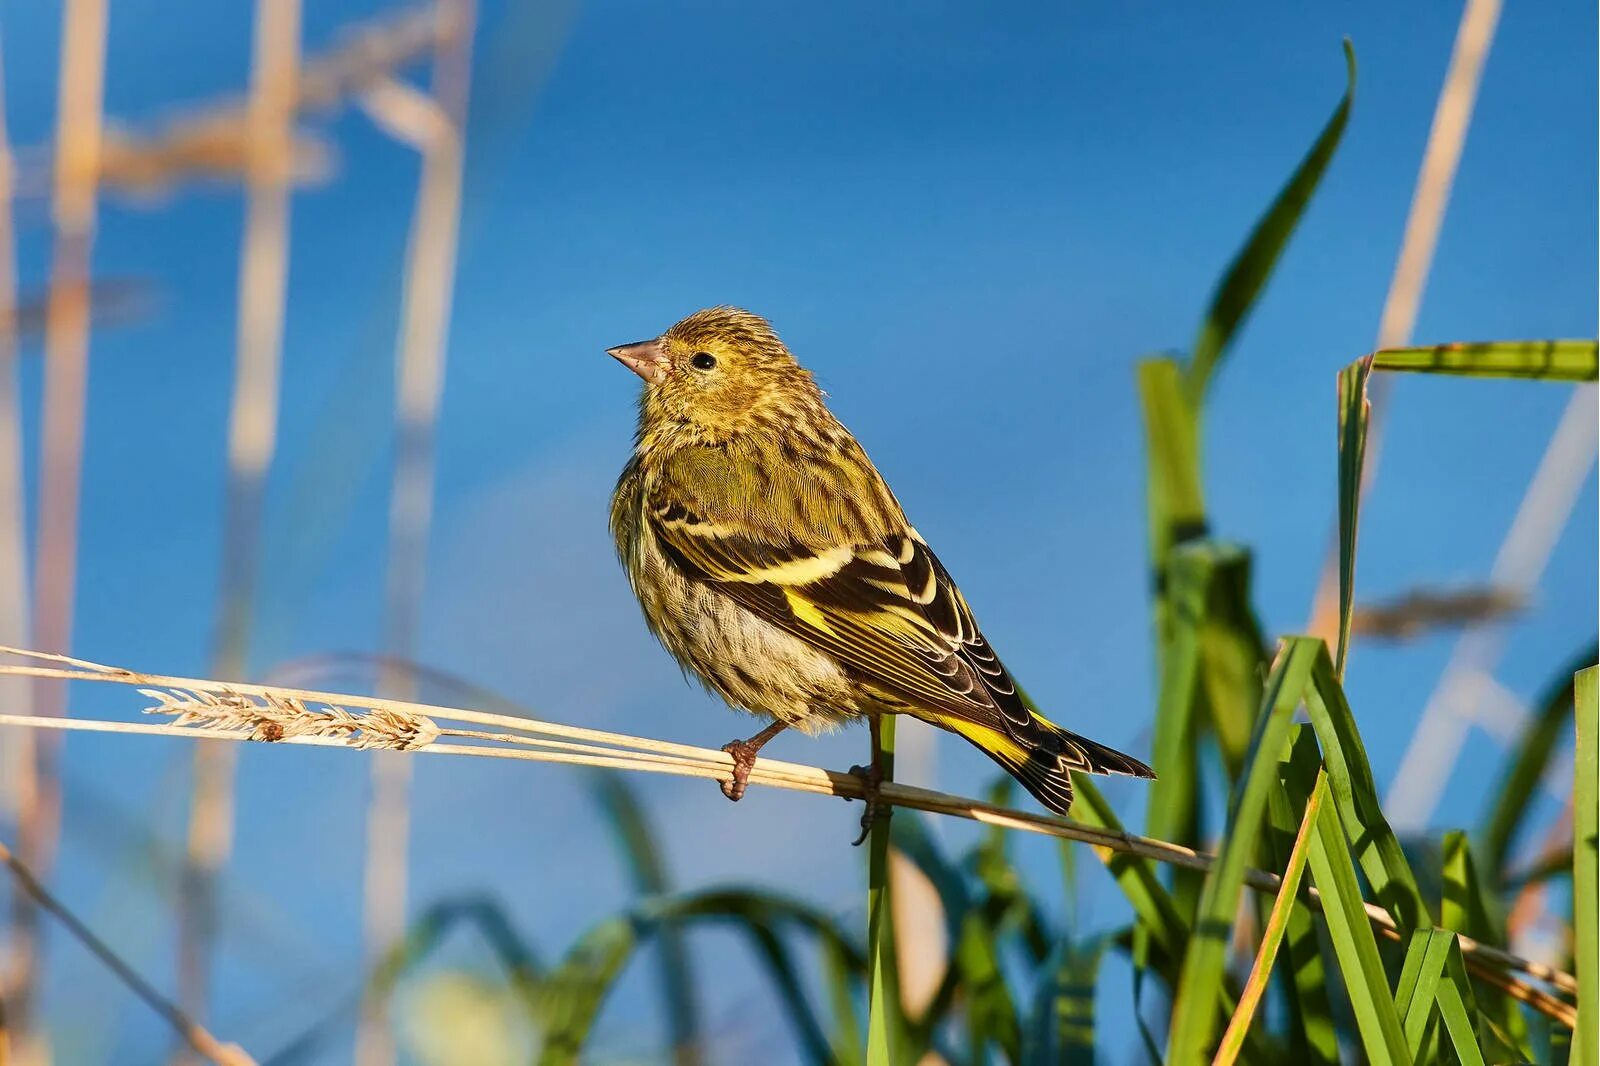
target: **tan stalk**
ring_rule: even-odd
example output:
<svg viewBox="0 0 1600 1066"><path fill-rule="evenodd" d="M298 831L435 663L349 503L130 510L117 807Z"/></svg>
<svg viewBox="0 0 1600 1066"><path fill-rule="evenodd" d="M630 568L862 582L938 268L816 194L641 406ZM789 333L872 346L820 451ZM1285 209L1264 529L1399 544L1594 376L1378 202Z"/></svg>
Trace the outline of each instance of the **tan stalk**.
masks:
<svg viewBox="0 0 1600 1066"><path fill-rule="evenodd" d="M128 988L167 1023L192 1051L218 1066L253 1066L254 1061L239 1045L223 1043L182 1010L164 997L143 977L46 888L35 873L15 856L4 843L0 841L0 863L8 868L20 891L57 919L75 939L94 955Z"/></svg>
<svg viewBox="0 0 1600 1066"><path fill-rule="evenodd" d="M13 164L6 122L3 65L0 65L0 642L27 643L26 549L21 418L17 368L17 287L12 205ZM34 758L33 731L10 731L0 739L0 826L12 827L18 819L24 781L31 776ZM10 1033L5 1006L7 987L6 952L0 949L0 1066L5 1066L12 1057ZM27 682L20 678L0 678L0 706L25 706Z"/></svg>
<svg viewBox="0 0 1600 1066"><path fill-rule="evenodd" d="M34 575L33 638L43 648L65 650L70 646L75 586L77 539L86 414L89 332L89 270L95 221L96 178L101 137L107 0L66 0L61 48L52 217L54 236L45 337L46 362L41 433L36 568ZM60 735L45 733L36 739L33 772L22 776L17 848L24 862L46 877L53 863L60 826ZM33 1033L33 991L40 987L36 908L32 900L23 894L14 897L8 1013L22 1063L42 1054L42 1033ZM64 714L66 691L62 681L37 678L33 694L35 712L46 717Z"/></svg>
<svg viewBox="0 0 1600 1066"><path fill-rule="evenodd" d="M220 101L203 103L178 114L151 132L136 132L115 128L106 132L100 159L100 180L104 186L139 197L169 192L180 182L197 179L234 180L247 174L250 152L250 106L248 100L231 96ZM307 60L301 68L294 105L299 116L332 110L359 96L430 51L438 41L438 20L430 6L362 23L341 34L338 45ZM332 166L326 149L316 140L301 136L292 143L292 173L298 182L319 177ZM43 195L48 185L39 180L37 168L24 164L19 171L17 195L20 200ZM21 153L25 161L45 154L39 149Z"/></svg>
<svg viewBox="0 0 1600 1066"><path fill-rule="evenodd" d="M248 124L245 229L241 252L235 374L229 422L227 483L218 610L213 649L213 672L222 677L245 677L257 578L265 480L275 449L289 254L289 203L300 44L300 0L257 0ZM195 747L186 864L179 920L178 980L180 1001L191 1016L203 1019L207 1013L210 964L216 938L216 880L233 847L236 746L205 741Z"/></svg>
<svg viewBox="0 0 1600 1066"><path fill-rule="evenodd" d="M391 493L383 646L392 662L414 659L421 616L435 483L436 441L456 259L475 8L472 0L441 0L437 8L440 26L434 61L431 105L419 109L438 118L424 127L423 158L404 279L396 397L397 446ZM364 873L364 946L369 964L375 965L405 933L411 762L380 751L373 758ZM387 1066L395 1060L394 1042L381 999L370 994L363 1002L357 1030L355 1062L360 1066ZM378 690L385 696L413 699L415 684L408 670L391 666L380 672ZM376 106L397 99L415 102L385 81Z"/></svg>
<svg viewBox="0 0 1600 1066"><path fill-rule="evenodd" d="M280 742L340 747L402 747L422 753L515 759L571 765L587 765L719 780L729 779L733 762L724 751L474 710L335 693L141 673L16 648L0 647L0 652L63 664L58 666L0 665L0 673L124 684L182 694L209 693L219 701L250 697L267 710L243 719L229 719L232 729L0 714L0 725L154 735L213 736L233 740L273 738L274 708L295 702L347 712L356 708L435 723L440 736L476 740L477 745L431 742L418 746L413 739L431 731L417 722L396 732L405 742L348 739L353 730L348 724L319 725L308 719L303 732L285 731ZM1084 826L1063 818L1026 812L896 783L882 786L882 799L895 805L968 819L984 824L1080 841L1094 846L1103 861L1113 852L1126 852L1169 864L1205 871L1213 859L1208 853L1147 837ZM849 798L863 795L859 776L762 758L757 760L750 781L779 788ZM1460 935L1459 942L1475 975L1493 981L1500 970L1515 970L1574 995L1577 983L1569 973ZM1571 1017L1571 1006L1534 987L1517 986L1513 993L1558 1020ZM1365 903L1367 914L1382 935L1398 940L1399 930L1381 905ZM1261 892L1277 892L1282 879L1267 871L1247 870L1245 882ZM494 727L494 732L437 727L438 720ZM198 707L177 707L158 697L156 711L183 714ZM394 725L381 725L380 737L395 731ZM1311 888L1308 896L1315 904L1321 896Z"/></svg>
<svg viewBox="0 0 1600 1066"><path fill-rule="evenodd" d="M1451 57L1436 108L1412 200L1395 269L1380 320L1377 348L1402 347L1410 342L1477 97L1483 68L1494 38L1502 0L1466 0ZM1338 634L1338 600L1339 542L1336 528L1326 552L1306 632L1335 644ZM1381 444L1383 420L1390 383L1386 375L1375 375L1369 387L1372 401L1361 487L1364 496L1375 482Z"/></svg>

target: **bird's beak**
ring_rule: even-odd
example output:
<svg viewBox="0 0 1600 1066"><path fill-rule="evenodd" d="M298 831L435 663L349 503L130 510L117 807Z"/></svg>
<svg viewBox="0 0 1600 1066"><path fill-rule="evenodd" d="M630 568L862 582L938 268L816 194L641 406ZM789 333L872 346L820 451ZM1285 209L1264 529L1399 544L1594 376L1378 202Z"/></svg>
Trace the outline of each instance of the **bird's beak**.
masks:
<svg viewBox="0 0 1600 1066"><path fill-rule="evenodd" d="M629 368L648 383L655 384L665 377L669 362L658 338L615 347L607 349L607 353Z"/></svg>

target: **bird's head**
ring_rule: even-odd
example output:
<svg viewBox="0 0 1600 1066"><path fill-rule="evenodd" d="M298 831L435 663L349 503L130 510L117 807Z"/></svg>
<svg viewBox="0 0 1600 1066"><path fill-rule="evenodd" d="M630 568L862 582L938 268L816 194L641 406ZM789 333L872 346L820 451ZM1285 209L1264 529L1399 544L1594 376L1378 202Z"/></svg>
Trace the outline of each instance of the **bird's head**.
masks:
<svg viewBox="0 0 1600 1066"><path fill-rule="evenodd" d="M645 383L641 404L643 425L677 424L701 440L724 441L756 425L780 427L786 413L799 404L813 404L821 397L808 372L801 368L766 320L749 312L729 307L716 307L691 314L654 339L608 349L608 353L635 372Z"/></svg>

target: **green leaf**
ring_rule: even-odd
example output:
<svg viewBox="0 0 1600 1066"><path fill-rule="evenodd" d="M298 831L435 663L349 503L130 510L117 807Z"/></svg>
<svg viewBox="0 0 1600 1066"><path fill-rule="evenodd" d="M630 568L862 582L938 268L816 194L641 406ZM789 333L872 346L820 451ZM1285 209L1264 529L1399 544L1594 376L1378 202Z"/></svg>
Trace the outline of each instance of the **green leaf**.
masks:
<svg viewBox="0 0 1600 1066"><path fill-rule="evenodd" d="M1319 774L1308 801L1277 893L1263 930L1255 961L1235 1012L1213 1059L1214 1066L1231 1066L1238 1058L1258 1006L1265 994L1278 951L1286 934L1306 865L1315 824L1327 803L1328 793L1326 775Z"/></svg>
<svg viewBox="0 0 1600 1066"><path fill-rule="evenodd" d="M1474 1020L1473 992L1459 949L1456 933L1445 928L1416 931L1409 940L1402 973L1396 989L1395 1009L1401 1015L1408 1048L1412 1057L1424 1062L1433 1058L1425 1049L1431 1045L1435 1018L1441 1018L1457 1059L1463 1066L1484 1066L1485 1061L1478 1044Z"/></svg>
<svg viewBox="0 0 1600 1066"><path fill-rule="evenodd" d="M1244 547L1213 543L1212 573L1199 640L1201 713L1210 726L1231 783L1240 773L1261 698L1263 680L1270 656L1250 599L1252 555Z"/></svg>
<svg viewBox="0 0 1600 1066"><path fill-rule="evenodd" d="M1177 544L1206 535L1206 514L1201 480L1196 417L1182 387L1183 370L1175 359L1162 357L1142 360L1137 367L1137 381L1141 402L1147 451L1147 485L1150 551L1159 601L1168 553Z"/></svg>
<svg viewBox="0 0 1600 1066"><path fill-rule="evenodd" d="M1336 819L1319 817L1309 857L1313 880L1320 891L1325 922L1369 1062L1411 1063L1411 1057L1394 1001L1390 997L1387 979L1347 849L1346 839Z"/></svg>
<svg viewBox="0 0 1600 1066"><path fill-rule="evenodd" d="M1510 873L1508 865L1511 848L1551 759L1566 734L1574 703L1575 674L1582 668L1594 664L1600 649L1593 642L1565 665L1537 703L1538 710L1530 717L1507 760L1497 787L1491 791L1492 806L1480 830L1481 849L1486 871L1498 885L1505 886Z"/></svg>
<svg viewBox="0 0 1600 1066"><path fill-rule="evenodd" d="M1372 354L1375 368L1383 371L1431 373L1474 377L1535 379L1565 381L1593 381L1597 375L1597 343L1591 340L1544 340L1446 344L1437 346L1385 349Z"/></svg>
<svg viewBox="0 0 1600 1066"><path fill-rule="evenodd" d="M1597 842L1600 838L1600 723L1597 718L1597 692L1600 688L1600 667L1591 666L1578 673L1575 688L1576 750L1574 776L1574 853L1573 874L1575 975L1579 988L1588 992L1578 997L1578 1021L1572 1038L1571 1066L1600 1066L1600 999L1594 992L1600 985L1600 862L1597 858Z"/></svg>
<svg viewBox="0 0 1600 1066"><path fill-rule="evenodd" d="M1367 383L1372 367L1371 356L1356 360L1338 374L1338 514L1339 536L1339 614L1335 671L1339 679L1343 677L1348 652L1351 618L1354 600L1354 583L1360 498L1364 473L1365 450L1370 408L1367 392Z"/></svg>
<svg viewBox="0 0 1600 1066"><path fill-rule="evenodd" d="M1337 1066L1340 1060L1337 1030L1328 996L1327 975L1315 920L1309 907L1297 900L1289 915L1284 946L1288 966L1278 967L1287 991L1290 1025L1290 1054L1295 1062L1318 1066ZM1318 780L1326 780L1312 728L1297 724L1292 731L1288 749L1279 761L1278 776L1281 787L1269 796L1270 841L1274 868L1287 868L1309 797Z"/></svg>
<svg viewBox="0 0 1600 1066"><path fill-rule="evenodd" d="M628 917L618 917L603 922L584 935L542 983L541 993L544 1004L544 1039L538 1060L539 1066L571 1066L576 1063L606 997L634 951L638 940L636 924Z"/></svg>
<svg viewBox="0 0 1600 1066"><path fill-rule="evenodd" d="M1395 1007L1402 1018L1405 1037L1412 1058L1421 1057L1435 1017L1435 1007L1449 949L1454 942L1454 934L1441 928L1415 931L1409 941L1400 978L1396 986Z"/></svg>
<svg viewBox="0 0 1600 1066"><path fill-rule="evenodd" d="M1289 735L1293 714L1307 688L1320 644L1290 642L1281 646L1267 684L1245 774L1234 794L1222 848L1207 874L1175 998L1167 1061L1191 1063L1205 1057L1218 1020L1217 995L1222 988L1229 936L1238 907L1248 860L1256 853L1269 793L1277 786L1277 761Z"/></svg>
<svg viewBox="0 0 1600 1066"><path fill-rule="evenodd" d="M607 996L638 946L664 929L703 923L725 924L747 936L773 983L809 1061L819 1066L850 1060L837 1057L805 994L797 966L779 936L786 931L806 933L850 972L864 976L867 964L859 948L851 944L830 918L805 905L772 894L734 889L721 889L646 902L628 915L604 921L584 935L540 985L539 997L545 1022L545 1043L539 1059L540 1066L564 1066L577 1062Z"/></svg>
<svg viewBox="0 0 1600 1066"><path fill-rule="evenodd" d="M958 870L942 858L920 819L908 816L913 812L897 813L892 833L894 845L929 877L940 897L954 951L951 962L956 981L949 997L935 997L935 1003L943 1008L959 995L966 1005L966 1028L975 1061L983 1061L990 1043L1000 1048L1009 1061L1016 1062L1021 1052L1021 1026L1010 990L1004 978L999 954L1007 908L1003 898L997 908L982 906L967 889ZM1004 832L1000 836L1001 852L988 851L974 866L989 867L989 876L1000 882L1002 893L1017 893L1016 874L1003 857ZM912 1047L920 1052L925 1046L933 1028L941 1019L930 1009L928 1018L919 1019L910 1027ZM983 856L990 843L987 839L978 854Z"/></svg>
<svg viewBox="0 0 1600 1066"><path fill-rule="evenodd" d="M1485 1059L1478 1041L1475 1022L1478 1016L1473 990L1457 940L1452 939L1449 958L1446 963L1446 981L1440 985L1438 1007L1457 1059L1464 1066L1485 1066ZM1524 1058L1520 1055L1509 1054L1503 1061Z"/></svg>
<svg viewBox="0 0 1600 1066"><path fill-rule="evenodd" d="M1344 42L1348 84L1340 101L1313 144L1254 229L1218 285L1193 349L1187 379L1188 395L1198 409L1214 370L1266 283L1334 155L1347 124L1356 84L1356 59L1349 39Z"/></svg>
<svg viewBox="0 0 1600 1066"><path fill-rule="evenodd" d="M647 819L622 775L613 771L598 771L591 780L599 803L626 858L637 895L641 897L661 896L672 892L671 879ZM656 943L660 967L659 977L674 1064L688 1066L701 1061L702 1037L696 980L681 930L670 923L658 931Z"/></svg>
<svg viewBox="0 0 1600 1066"><path fill-rule="evenodd" d="M1372 772L1351 711L1322 642L1307 636L1288 639L1290 645L1310 644L1316 648L1316 664L1305 702L1309 718L1318 738L1335 803L1347 836L1356 843L1357 858L1380 904L1391 914L1402 933L1434 925L1412 870L1399 841L1382 812Z"/></svg>
<svg viewBox="0 0 1600 1066"><path fill-rule="evenodd" d="M1146 822L1147 835L1177 843L1194 845L1200 789L1195 713L1200 660L1200 631L1204 620L1216 559L1215 551L1205 543L1183 545L1172 552L1167 577L1168 624L1159 666L1160 672L1154 732L1153 763L1159 777L1150 783Z"/></svg>
<svg viewBox="0 0 1600 1066"><path fill-rule="evenodd" d="M880 817L873 823L868 842L868 972L869 1006L867 1046L867 1066L902 1066L906 1036L897 966L891 901L889 860L890 818ZM880 758L884 781L893 781L894 716L885 715L876 720L881 731Z"/></svg>
<svg viewBox="0 0 1600 1066"><path fill-rule="evenodd" d="M1145 857L1131 853L1097 848L1097 852L1133 909L1138 920L1166 956L1176 959L1180 957L1188 935L1188 926L1159 877L1154 863ZM1073 812L1075 819L1086 825L1114 832L1124 832L1124 827L1095 785L1087 777L1075 780L1076 796Z"/></svg>
<svg viewBox="0 0 1600 1066"><path fill-rule="evenodd" d="M821 946L823 972L834 1025L830 1040L834 1061L840 1066L860 1066L863 1060L864 1039L852 983L858 972L851 968L849 952L844 946L830 939L824 939Z"/></svg>
<svg viewBox="0 0 1600 1066"><path fill-rule="evenodd" d="M1063 941L1037 992L1030 1027L1030 1038L1020 1062L1025 1066L1095 1066L1095 1003L1099 970L1106 943L1102 938L1083 946Z"/></svg>
<svg viewBox="0 0 1600 1066"><path fill-rule="evenodd" d="M532 990L541 980L542 968L533 949L517 934L503 908L493 901L485 898L440 900L426 908L409 927L404 938L379 961L370 979L369 992L380 1001L386 999L403 978L423 963L451 932L461 925L470 926L480 935L506 970L514 988L526 997L531 997Z"/></svg>
<svg viewBox="0 0 1600 1066"><path fill-rule="evenodd" d="M1446 834L1442 843L1442 894L1440 912L1440 926L1488 944L1505 945L1506 939L1497 901L1485 893L1466 835L1458 830ZM1486 986L1480 1007L1487 1016L1479 1042L1497 1052L1497 1059L1528 1061L1534 1057L1528 1042L1526 1020L1516 1001L1499 989ZM1473 995L1470 986L1465 995Z"/></svg>

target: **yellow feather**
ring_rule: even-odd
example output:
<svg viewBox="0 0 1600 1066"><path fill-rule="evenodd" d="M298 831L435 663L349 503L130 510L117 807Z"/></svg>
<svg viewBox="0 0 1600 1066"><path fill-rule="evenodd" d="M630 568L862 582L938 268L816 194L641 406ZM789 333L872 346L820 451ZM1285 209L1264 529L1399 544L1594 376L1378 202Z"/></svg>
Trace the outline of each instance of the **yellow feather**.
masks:
<svg viewBox="0 0 1600 1066"><path fill-rule="evenodd" d="M792 588L784 588L784 595L795 616L809 625L831 635L836 635L820 609Z"/></svg>

